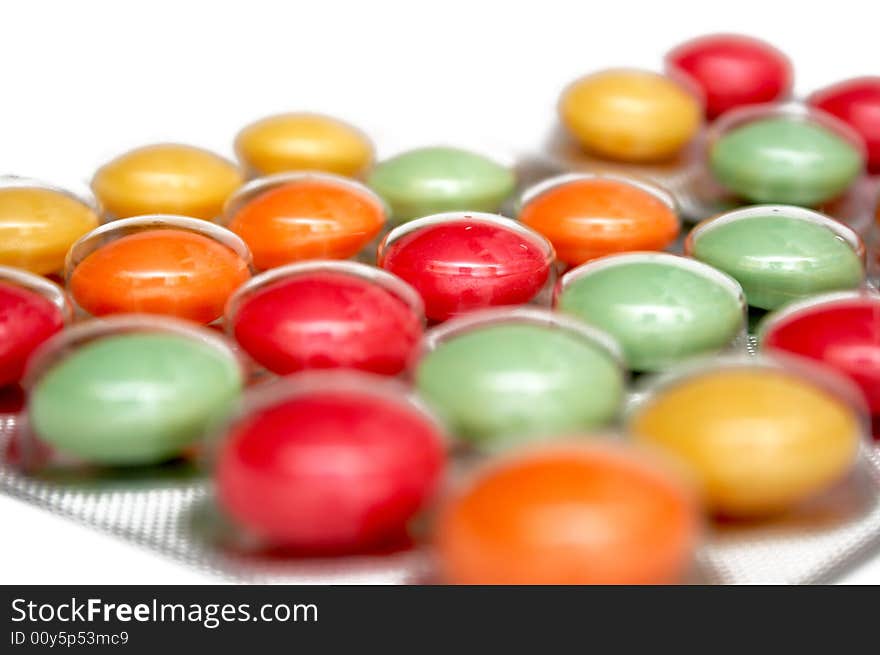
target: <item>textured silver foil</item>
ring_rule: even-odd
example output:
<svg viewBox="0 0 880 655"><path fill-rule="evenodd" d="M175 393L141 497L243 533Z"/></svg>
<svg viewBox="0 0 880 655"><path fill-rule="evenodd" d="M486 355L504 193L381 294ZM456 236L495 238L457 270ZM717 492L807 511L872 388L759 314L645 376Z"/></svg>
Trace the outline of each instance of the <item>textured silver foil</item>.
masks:
<svg viewBox="0 0 880 655"><path fill-rule="evenodd" d="M117 477L27 475L7 461L7 445L15 430L16 419L7 416L0 424L0 451L5 454L0 460L0 491L51 512L157 552L210 574L237 582L315 584L401 584L423 580L428 573L425 553L412 549L383 555L322 559L292 559L279 554L258 553L228 537L231 531L213 507L210 482L188 465L150 470Z"/></svg>
<svg viewBox="0 0 880 655"><path fill-rule="evenodd" d="M416 547L384 554L341 558L304 558L252 551L247 544L238 543L212 504L210 483L195 471L184 469L158 470L117 478L25 475L8 462L0 459L0 491L47 510L157 552L221 578L241 582L308 584L402 584L434 581L428 549ZM880 548L880 454L877 449L865 447L855 471L832 491L783 518L759 524L709 524L704 546L699 550L692 582L716 584L797 584L827 582ZM0 423L0 452L7 453L6 443L15 430L16 418L9 416ZM747 346L751 353L756 349L753 338Z"/></svg>

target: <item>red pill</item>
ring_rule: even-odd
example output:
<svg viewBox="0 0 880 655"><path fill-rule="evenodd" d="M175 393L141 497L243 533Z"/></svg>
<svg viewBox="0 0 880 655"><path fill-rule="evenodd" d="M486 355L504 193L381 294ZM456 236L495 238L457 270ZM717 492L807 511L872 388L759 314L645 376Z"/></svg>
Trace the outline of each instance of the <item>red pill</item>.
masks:
<svg viewBox="0 0 880 655"><path fill-rule="evenodd" d="M0 267L0 386L15 384L20 381L27 362L34 350L50 337L61 330L70 315L70 307L62 290L44 278L9 267Z"/></svg>
<svg viewBox="0 0 880 655"><path fill-rule="evenodd" d="M880 297L858 292L838 292L815 297L788 306L768 316L760 327L761 348L789 352L825 363L847 376L861 388L873 415L880 416Z"/></svg>
<svg viewBox="0 0 880 655"><path fill-rule="evenodd" d="M227 328L241 346L254 360L274 373L284 375L307 369L350 368L386 375L395 375L403 371L417 346L423 331L423 305L418 293L404 282L383 270L353 262L307 262L277 268L256 277L237 291L229 302L226 316Z"/></svg>
<svg viewBox="0 0 880 655"><path fill-rule="evenodd" d="M353 552L404 539L409 521L432 498L445 465L444 439L435 421L390 380L360 373L325 372L292 376L253 390L251 397L259 404L232 425L219 449L216 476L219 504L241 527L271 544L313 552Z"/></svg>
<svg viewBox="0 0 880 655"><path fill-rule="evenodd" d="M667 69L670 73L681 73L692 79L703 92L707 117L713 119L729 109L745 105L770 102L785 98L790 93L793 75L790 61L783 53L764 41L740 35L721 34L701 37L681 44L668 53L665 60Z"/></svg>
<svg viewBox="0 0 880 655"><path fill-rule="evenodd" d="M459 314L492 306L517 305L529 302L541 291L549 277L554 254L553 248L546 239L521 223L494 214L451 212L427 217L406 223L389 233L379 248L378 264L412 285L422 297L427 317L435 321L442 321Z"/></svg>
<svg viewBox="0 0 880 655"><path fill-rule="evenodd" d="M808 99L808 103L833 115L846 123L864 139L868 153L868 170L872 173L880 173L880 77L865 77L844 81L813 93Z"/></svg>

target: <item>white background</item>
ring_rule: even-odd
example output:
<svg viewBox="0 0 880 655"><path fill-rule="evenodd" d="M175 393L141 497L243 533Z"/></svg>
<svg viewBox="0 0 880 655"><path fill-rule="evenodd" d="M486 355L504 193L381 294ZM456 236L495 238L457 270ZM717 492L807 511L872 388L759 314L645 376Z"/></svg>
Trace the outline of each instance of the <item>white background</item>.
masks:
<svg viewBox="0 0 880 655"><path fill-rule="evenodd" d="M796 66L796 90L800 95L845 77L880 73L880 6L873 0L800 3L742 0L722 2L655 0L484 2L476 0L338 2L334 0L209 2L153 0L146 2L49 2L31 0L4 3L0 25L0 172L33 176L65 184L87 181L96 167L127 148L158 141L178 141L206 147L230 156L232 139L242 125L263 115L290 110L310 110L338 115L365 129L377 141L380 157L410 146L448 143L505 154L537 148L552 123L558 92L572 78L606 66L632 66L659 69L663 52L681 40L707 32L737 31L768 39L790 55ZM155 556L0 495L0 583L191 583L211 579ZM848 577L846 581L880 583L880 563L876 560Z"/></svg>

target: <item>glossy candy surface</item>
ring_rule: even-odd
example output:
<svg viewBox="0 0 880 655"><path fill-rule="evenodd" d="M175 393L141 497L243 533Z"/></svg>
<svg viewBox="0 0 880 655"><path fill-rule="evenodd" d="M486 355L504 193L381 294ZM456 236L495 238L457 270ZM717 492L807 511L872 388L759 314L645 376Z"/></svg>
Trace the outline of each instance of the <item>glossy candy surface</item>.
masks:
<svg viewBox="0 0 880 655"><path fill-rule="evenodd" d="M700 126L702 110L700 103L681 85L670 78L651 72L638 70L612 69L589 75L574 82L563 92L559 105L559 113L563 124L585 149L595 154L612 159L635 162L657 161L673 157L695 136Z"/></svg>
<svg viewBox="0 0 880 655"><path fill-rule="evenodd" d="M418 291L424 302L427 317L438 322L472 310L495 306L524 304L533 299L541 290L550 276L553 257L552 247L539 235L513 221L494 215L470 213L453 213L428 217L402 226L391 232L381 244L378 255L378 265L398 276Z"/></svg>
<svg viewBox="0 0 880 655"><path fill-rule="evenodd" d="M20 381L28 360L33 352L44 342L63 328L67 317L60 307L49 298L33 289L29 289L7 278L3 271L0 271L0 386L15 384Z"/></svg>
<svg viewBox="0 0 880 655"><path fill-rule="evenodd" d="M377 392L376 380L364 376L362 389L324 387L275 399L255 408L233 424L219 448L215 477L220 505L238 524L269 543L311 551L352 551L399 539L406 534L408 521L431 499L442 473L445 457L441 434L434 423L399 396L391 397Z"/></svg>
<svg viewBox="0 0 880 655"><path fill-rule="evenodd" d="M655 584L680 582L691 560L699 529L695 499L687 486L663 465L628 447L596 444L559 446L526 452L486 467L474 480L451 499L440 516L437 529L437 550L444 581L462 584Z"/></svg>
<svg viewBox="0 0 880 655"><path fill-rule="evenodd" d="M243 182L242 174L234 164L214 153L191 146L176 144L156 144L132 150L107 163L97 171L92 181L92 188L107 212L116 219L149 214L176 214L210 220L220 216L225 201Z"/></svg>
<svg viewBox="0 0 880 655"><path fill-rule="evenodd" d="M630 420L630 431L638 440L664 449L687 464L701 482L710 509L717 514L733 517L757 517L783 511L824 490L844 476L854 464L861 434L860 416L855 409L811 379L790 371L749 363L738 366L707 369L661 387L636 409Z"/></svg>
<svg viewBox="0 0 880 655"><path fill-rule="evenodd" d="M512 171L484 156L461 149L445 147L428 147L405 152L378 164L368 178L368 184L391 206L394 222L401 222L437 213L455 211L495 212L513 191L516 179Z"/></svg>
<svg viewBox="0 0 880 655"><path fill-rule="evenodd" d="M806 206L813 206L835 198L844 192L862 172L864 161L860 148L827 124L835 118L826 115L824 122L805 115L785 115L783 110L770 107L763 118L757 109L749 108L738 111L754 112L754 117L737 124L737 114L729 114L730 129L720 128L710 147L709 164L715 179L728 189L745 199L757 203L781 203Z"/></svg>
<svg viewBox="0 0 880 655"><path fill-rule="evenodd" d="M436 331L428 335L436 344L418 363L415 375L416 387L421 395L449 425L455 436L484 449L504 448L519 441L528 441L604 425L614 418L623 399L624 377L615 351L610 350L608 343L583 332L586 328L539 310L528 310L525 315L514 310L460 319L458 325L450 324L439 330L450 330L438 339Z"/></svg>
<svg viewBox="0 0 880 655"><path fill-rule="evenodd" d="M520 221L544 235L553 245L560 260L570 265L576 265L612 253L640 250L663 250L675 240L679 232L680 224L674 208L674 201L665 193L647 185L612 176L571 175L549 180L526 194L519 216Z"/></svg>
<svg viewBox="0 0 880 655"><path fill-rule="evenodd" d="M854 289L863 282L864 270L860 255L858 237L844 226L822 215L799 208L782 206L756 206L735 211L705 222L691 233L686 248L692 256L731 275L743 286L749 305L765 309L774 309L788 302L825 291Z"/></svg>
<svg viewBox="0 0 880 655"><path fill-rule="evenodd" d="M880 77L866 77L844 81L813 93L808 99L808 103L836 117L846 123L861 136L867 147L869 172L880 173Z"/></svg>
<svg viewBox="0 0 880 655"><path fill-rule="evenodd" d="M323 171L351 177L361 176L369 168L373 159L373 147L369 139L356 128L333 117L306 113L289 113L265 117L243 128L236 137L235 148L238 157L246 169L258 175L264 175L292 171Z"/></svg>
<svg viewBox="0 0 880 655"><path fill-rule="evenodd" d="M92 316L138 312L175 316L206 324L220 317L228 297L250 277L248 261L238 252L209 236L185 229L168 226L126 234L97 247L78 261L68 273L68 283L71 294L78 305ZM118 221L110 225L123 229L124 224ZM214 230L224 230L217 225Z"/></svg>
<svg viewBox="0 0 880 655"><path fill-rule="evenodd" d="M228 212L228 227L247 243L253 254L255 266L263 270L302 260L313 259L344 259L354 256L380 232L386 220L385 208L380 200L366 188L350 180L328 175L306 174L287 178L265 178L265 191L258 187L253 194L247 193L248 186L242 189L246 196Z"/></svg>
<svg viewBox="0 0 880 655"><path fill-rule="evenodd" d="M828 364L857 384L865 396L872 414L880 414L880 299L870 294L830 294L809 299L768 316L761 328L761 345L766 350L788 352Z"/></svg>
<svg viewBox="0 0 880 655"><path fill-rule="evenodd" d="M231 302L232 310L227 312L227 325L236 340L251 357L273 372L283 375L306 369L327 368L352 368L385 375L396 375L405 368L417 345L423 330L422 303L416 292L384 272L354 263L332 264L322 262L276 269L269 274L255 278L252 283L238 292Z"/></svg>
<svg viewBox="0 0 880 655"><path fill-rule="evenodd" d="M233 355L193 338L178 334L141 332L109 335L84 344L50 366L35 382L30 390L28 413L30 425L38 437L66 454L75 456L89 463L108 465L130 465L153 464L176 456L203 437L208 426L229 411L242 386L242 371Z"/></svg>
<svg viewBox="0 0 880 655"><path fill-rule="evenodd" d="M730 345L743 329L744 297L738 283L716 270L689 259L658 253L638 253L611 256L572 270L563 277L555 307L602 329L617 340L622 347L629 367L640 372L658 370L691 356L716 352Z"/></svg>
<svg viewBox="0 0 880 655"><path fill-rule="evenodd" d="M84 202L58 189L12 182L9 186L0 186L0 265L14 266L42 275L60 272L63 268L65 255L69 247L84 234L98 226L99 218L96 210Z"/></svg>
<svg viewBox="0 0 880 655"><path fill-rule="evenodd" d="M793 75L791 63L785 55L766 42L747 36L728 34L718 34L697 38L677 46L666 57L667 70L688 75L704 93L707 117L713 119L728 110L745 105L770 102L783 99L790 93Z"/></svg>

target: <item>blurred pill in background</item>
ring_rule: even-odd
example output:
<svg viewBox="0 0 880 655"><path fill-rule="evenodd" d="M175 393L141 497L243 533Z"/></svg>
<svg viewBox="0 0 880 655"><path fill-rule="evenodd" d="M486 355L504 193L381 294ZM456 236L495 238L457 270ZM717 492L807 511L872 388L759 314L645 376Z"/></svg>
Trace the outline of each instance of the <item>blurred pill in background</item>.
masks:
<svg viewBox="0 0 880 655"><path fill-rule="evenodd" d="M640 442L662 448L686 464L702 484L708 508L717 515L734 518L759 518L785 511L826 490L846 476L855 464L865 418L859 393L833 371L806 361L745 358L709 361L704 367L687 366L660 379L629 415L628 430Z"/></svg>
<svg viewBox="0 0 880 655"><path fill-rule="evenodd" d="M453 435L469 445L486 450L498 450L516 443L604 426L615 418L623 401L625 378L618 345L605 334L572 318L542 310L522 308L490 311L463 317L427 332L423 355L416 365L414 374L417 391L448 425Z"/></svg>
<svg viewBox="0 0 880 655"><path fill-rule="evenodd" d="M559 103L559 113L563 125L585 150L610 159L634 162L652 162L674 157L695 137L701 125L702 106L696 96L679 81L653 72L631 69L609 69L586 76L574 82L563 91Z"/></svg>
<svg viewBox="0 0 880 655"><path fill-rule="evenodd" d="M134 149L119 156L101 167L92 178L92 189L110 218L122 218L150 214L176 214L214 221L221 214L225 200L243 183L243 176L235 164L212 152L192 146L177 144L157 144Z"/></svg>
<svg viewBox="0 0 880 655"><path fill-rule="evenodd" d="M700 529L698 507L692 490L668 464L630 446L591 439L589 444L568 444L529 449L487 465L447 501L438 519L436 531L437 555L444 582L463 584L655 584L681 582L691 564Z"/></svg>
<svg viewBox="0 0 880 655"><path fill-rule="evenodd" d="M734 279L712 267L695 260L665 253L629 253L608 256L570 270L561 279L557 287L555 305L559 310L572 315L600 328L616 339L623 349L628 366L635 371L657 371L695 355L716 353L730 346L744 331L745 298L741 287Z"/></svg>
<svg viewBox="0 0 880 655"><path fill-rule="evenodd" d="M666 68L670 73L686 75L698 85L704 97L707 119L714 119L728 110L747 105L783 100L789 96L793 81L792 65L788 57L768 43L752 37L733 34L716 34L699 37L681 44L671 50L665 57Z"/></svg>
<svg viewBox="0 0 880 655"><path fill-rule="evenodd" d="M289 376L252 389L245 402L245 411L227 427L217 447L215 478L219 506L238 526L267 544L319 553L352 552L405 538L410 520L432 499L444 471L445 451L443 432L433 418L406 393L405 389L387 378L339 371Z"/></svg>
<svg viewBox="0 0 880 655"><path fill-rule="evenodd" d="M515 188L516 180L511 169L480 154L452 147L426 147L407 151L378 163L368 178L368 183L390 206L393 219L397 223L432 214L455 211L497 212Z"/></svg>
<svg viewBox="0 0 880 655"><path fill-rule="evenodd" d="M37 439L86 464L120 466L156 464L179 455L205 437L206 428L230 411L244 383L241 365L230 345L221 335L187 322L157 316L129 315L86 322L66 330L50 340L33 356L24 381L29 395L27 409L29 428Z"/></svg>
<svg viewBox="0 0 880 655"><path fill-rule="evenodd" d="M60 331L73 317L73 311L65 293L59 286L44 278L15 268L0 266L0 387L16 384L20 381L29 358L41 344Z"/></svg>
<svg viewBox="0 0 880 655"><path fill-rule="evenodd" d="M538 233L518 222L497 215L471 212L453 212L425 217L397 227L388 234L379 246L378 265L401 278L418 291L424 301L426 316L433 321L441 321L466 312L496 306L525 304L537 297L550 278L554 254L552 245Z"/></svg>
<svg viewBox="0 0 880 655"><path fill-rule="evenodd" d="M728 274L737 280L744 289L749 305L763 309L774 309L786 303L826 291L855 289L864 282L864 246L854 232L834 219L804 208L781 205L765 205L738 209L700 223L689 235L685 247L689 255Z"/></svg>
<svg viewBox="0 0 880 655"><path fill-rule="evenodd" d="M524 193L518 218L523 223L545 236L553 245L558 259L571 266L613 253L638 250L662 250L674 242L680 230L675 201L670 194L650 183L612 174L577 173L550 178L536 185Z"/></svg>
<svg viewBox="0 0 880 655"><path fill-rule="evenodd" d="M64 189L35 180L13 176L2 176L0 180L0 265L12 266L43 275L58 273L63 270L65 256L69 247L82 236L99 225L99 210L94 198L77 195Z"/></svg>
<svg viewBox="0 0 880 655"><path fill-rule="evenodd" d="M759 336L762 349L770 352L781 351L803 356L829 365L858 385L866 399L875 424L880 416L880 297L868 292L839 292L816 296L788 305L767 316L760 325Z"/></svg>
<svg viewBox="0 0 880 655"><path fill-rule="evenodd" d="M403 281L384 270L353 262L316 261L279 267L255 277L238 289L229 302L226 312L227 330L253 359L274 373L284 375L307 369L326 368L350 368L386 375L397 375L405 369L414 353L422 335L424 322L423 305L418 293Z"/></svg>
<svg viewBox="0 0 880 655"><path fill-rule="evenodd" d="M224 212L226 225L247 243L253 255L256 269L264 270L307 259L346 259L354 256L379 234L387 219L386 207L381 199L367 187L350 179L324 173L283 173L251 181L229 199Z"/></svg>
<svg viewBox="0 0 880 655"><path fill-rule="evenodd" d="M73 246L68 256L66 276L70 294L80 308L93 316L133 312L169 315L207 324L221 317L226 301L235 290L250 277L250 254L245 244L229 230L206 221L178 216L142 216L109 223L88 234Z"/></svg>
<svg viewBox="0 0 880 655"><path fill-rule="evenodd" d="M868 170L872 173L880 173L880 77L863 77L843 81L817 91L810 95L807 101L810 105L818 108L836 117L851 127L864 141L867 148Z"/></svg>
<svg viewBox="0 0 880 655"><path fill-rule="evenodd" d="M349 177L362 177L373 163L374 147L365 134L353 126L333 117L314 113L286 113L266 117L244 127L235 138L235 150L242 167L253 176L263 176L282 172L301 171L322 171Z"/></svg>
<svg viewBox="0 0 880 655"><path fill-rule="evenodd" d="M707 141L709 166L714 179L724 187L746 201L757 203L777 203L812 206L831 200L844 193L863 172L865 163L864 148L861 138L844 123L831 115L799 103L746 106L726 114L710 128Z"/></svg>

